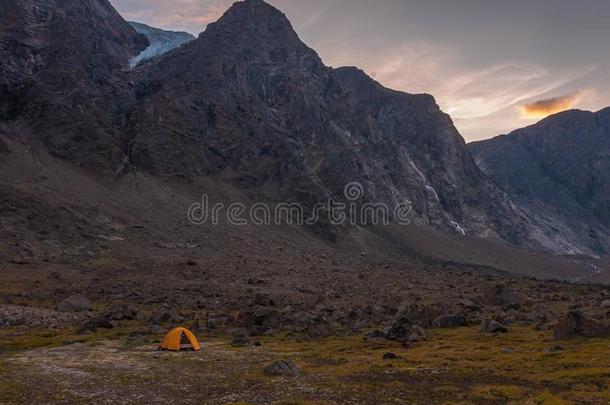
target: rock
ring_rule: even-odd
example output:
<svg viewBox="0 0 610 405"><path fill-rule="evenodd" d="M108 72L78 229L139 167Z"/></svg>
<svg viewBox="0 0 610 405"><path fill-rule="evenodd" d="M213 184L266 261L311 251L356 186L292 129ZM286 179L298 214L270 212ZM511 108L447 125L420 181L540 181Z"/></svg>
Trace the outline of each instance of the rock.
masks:
<svg viewBox="0 0 610 405"><path fill-rule="evenodd" d="M444 302L439 302L440 303L422 304L418 303L405 306L403 308L399 308L398 312L398 317L405 319L414 324L423 327L430 327L439 316L447 314L451 308Z"/></svg>
<svg viewBox="0 0 610 405"><path fill-rule="evenodd" d="M603 337L610 336L610 325L601 322L593 318L581 310L572 310L565 315L559 322L554 331L554 335L555 339L568 339L580 336L581 337Z"/></svg>
<svg viewBox="0 0 610 405"><path fill-rule="evenodd" d="M178 243L158 242L154 244L158 247L171 250L176 249L193 249L198 247L199 245L198 244L177 242Z"/></svg>
<svg viewBox="0 0 610 405"><path fill-rule="evenodd" d="M281 376L296 377L300 376L300 371L296 365L292 361L288 360L287 361L281 360L283 361L278 361L268 366L264 370L264 372L269 375Z"/></svg>
<svg viewBox="0 0 610 405"><path fill-rule="evenodd" d="M387 338L387 334L384 332L380 330L373 330L366 335L365 338L370 339L385 339Z"/></svg>
<svg viewBox="0 0 610 405"><path fill-rule="evenodd" d="M304 328L302 332L303 333L310 337L317 338L322 338L332 336L336 334L336 325L325 317L321 316L322 317L316 317L310 321L309 325Z"/></svg>
<svg viewBox="0 0 610 405"><path fill-rule="evenodd" d="M150 323L159 325L160 324L172 323L175 324L179 323L182 320L178 313L176 309L167 309L161 310L155 313L150 317L149 322Z"/></svg>
<svg viewBox="0 0 610 405"><path fill-rule="evenodd" d="M397 320L388 331L386 335L387 339L401 342L405 343L412 342L416 342L426 339L426 334L424 329L417 325L413 325L409 320L402 318Z"/></svg>
<svg viewBox="0 0 610 405"><path fill-rule="evenodd" d="M243 347L248 345L250 341L248 337L244 334L238 334L233 338L232 342L232 346L237 347Z"/></svg>
<svg viewBox="0 0 610 405"><path fill-rule="evenodd" d="M525 302L525 297L519 292L518 292L511 287L507 285L503 284L499 284L491 287L486 290L483 296L483 301L486 305L495 306L509 306L520 305Z"/></svg>
<svg viewBox="0 0 610 405"><path fill-rule="evenodd" d="M89 300L85 297L80 295L73 295L61 301L57 306L57 310L61 312L85 312L91 310L91 304Z"/></svg>
<svg viewBox="0 0 610 405"><path fill-rule="evenodd" d="M10 305L0 305L0 327L26 326L32 328L43 328L47 329L60 328L64 328L72 325L80 321L83 316L79 314L60 312L45 309L26 306Z"/></svg>
<svg viewBox="0 0 610 405"><path fill-rule="evenodd" d="M433 323L433 327L440 328L450 328L466 326L469 325L465 317L461 315L441 315L435 319Z"/></svg>
<svg viewBox="0 0 610 405"><path fill-rule="evenodd" d="M116 325L109 314L103 314L93 318L87 322L77 329L77 334L82 334L94 331L98 329L113 329Z"/></svg>
<svg viewBox="0 0 610 405"><path fill-rule="evenodd" d="M249 309L240 314L238 320L241 326L245 327L252 330L252 334L262 334L269 330L278 328L281 324L281 319L279 311L275 309L266 307L261 307L253 309Z"/></svg>
<svg viewBox="0 0 610 405"><path fill-rule="evenodd" d="M201 332L202 330L201 324L199 320L196 320L192 322L190 327L189 329L194 332Z"/></svg>
<svg viewBox="0 0 610 405"><path fill-rule="evenodd" d="M15 255L11 258L10 262L14 264L23 265L29 264L30 262L29 260L22 255Z"/></svg>
<svg viewBox="0 0 610 405"><path fill-rule="evenodd" d="M257 306L261 306L266 307L274 306L275 304L274 300L268 295L266 294L256 294L253 304Z"/></svg>
<svg viewBox="0 0 610 405"><path fill-rule="evenodd" d="M138 307L134 305L128 304L122 304L111 308L108 312L113 320L118 320L116 321L125 320L133 320L137 319L140 311Z"/></svg>
<svg viewBox="0 0 610 405"><path fill-rule="evenodd" d="M502 305L502 310L505 311L514 310L518 310L521 308L521 304L517 302L512 302L514 303L507 304L503 306Z"/></svg>
<svg viewBox="0 0 610 405"><path fill-rule="evenodd" d="M209 318L206 320L205 327L205 328L209 330L213 330L218 328L223 325L223 324L222 320L215 318Z"/></svg>
<svg viewBox="0 0 610 405"><path fill-rule="evenodd" d="M61 274L59 272L55 271L51 273L50 273L48 277L46 277L50 280L60 280L61 278Z"/></svg>
<svg viewBox="0 0 610 405"><path fill-rule="evenodd" d="M481 334L482 333L507 333L508 329L503 325L496 321L488 319L486 319L486 320L482 322L480 329Z"/></svg>
<svg viewBox="0 0 610 405"><path fill-rule="evenodd" d="M388 352L389 353L385 353L382 358L385 360L391 360L398 359L401 357L394 353Z"/></svg>

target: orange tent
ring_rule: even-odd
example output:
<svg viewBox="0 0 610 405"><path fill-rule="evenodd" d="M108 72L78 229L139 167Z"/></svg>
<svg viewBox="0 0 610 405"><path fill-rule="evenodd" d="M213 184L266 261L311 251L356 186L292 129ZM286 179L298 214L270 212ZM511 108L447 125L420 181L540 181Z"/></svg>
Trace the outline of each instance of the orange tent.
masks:
<svg viewBox="0 0 610 405"><path fill-rule="evenodd" d="M160 346L160 349L174 351L188 350L201 351L201 346L197 339L193 333L187 329L180 327L174 329L167 334Z"/></svg>

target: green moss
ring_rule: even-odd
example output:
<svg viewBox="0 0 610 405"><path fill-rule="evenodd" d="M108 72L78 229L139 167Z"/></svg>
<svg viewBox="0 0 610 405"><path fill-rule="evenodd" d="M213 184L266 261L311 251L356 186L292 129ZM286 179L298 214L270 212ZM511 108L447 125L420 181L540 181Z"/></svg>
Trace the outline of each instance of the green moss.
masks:
<svg viewBox="0 0 610 405"><path fill-rule="evenodd" d="M474 396L482 399L491 400L501 400L514 399L519 396L524 392L523 388L518 386L512 385L480 385L476 384L471 388Z"/></svg>
<svg viewBox="0 0 610 405"><path fill-rule="evenodd" d="M565 400L553 394L548 391L546 391L536 396L535 400L538 405L569 405L572 403Z"/></svg>

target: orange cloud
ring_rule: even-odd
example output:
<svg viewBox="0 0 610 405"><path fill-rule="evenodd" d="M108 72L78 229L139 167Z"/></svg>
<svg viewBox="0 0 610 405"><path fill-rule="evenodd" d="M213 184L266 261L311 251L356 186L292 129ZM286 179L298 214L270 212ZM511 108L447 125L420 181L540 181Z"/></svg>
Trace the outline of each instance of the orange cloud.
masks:
<svg viewBox="0 0 610 405"><path fill-rule="evenodd" d="M520 107L521 114L525 117L530 118L541 118L570 109L577 105L581 100L584 92L580 91L575 92L552 98L537 101L533 103L527 104Z"/></svg>

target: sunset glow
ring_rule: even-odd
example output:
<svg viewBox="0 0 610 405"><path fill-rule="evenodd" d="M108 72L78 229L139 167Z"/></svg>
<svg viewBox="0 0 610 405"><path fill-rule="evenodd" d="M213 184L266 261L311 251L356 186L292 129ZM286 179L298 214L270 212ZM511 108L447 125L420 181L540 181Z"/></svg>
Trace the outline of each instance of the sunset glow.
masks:
<svg viewBox="0 0 610 405"><path fill-rule="evenodd" d="M529 118L542 118L576 107L583 97L583 92L580 91L552 98L542 100L532 103L524 105L520 108L520 111L523 116Z"/></svg>

